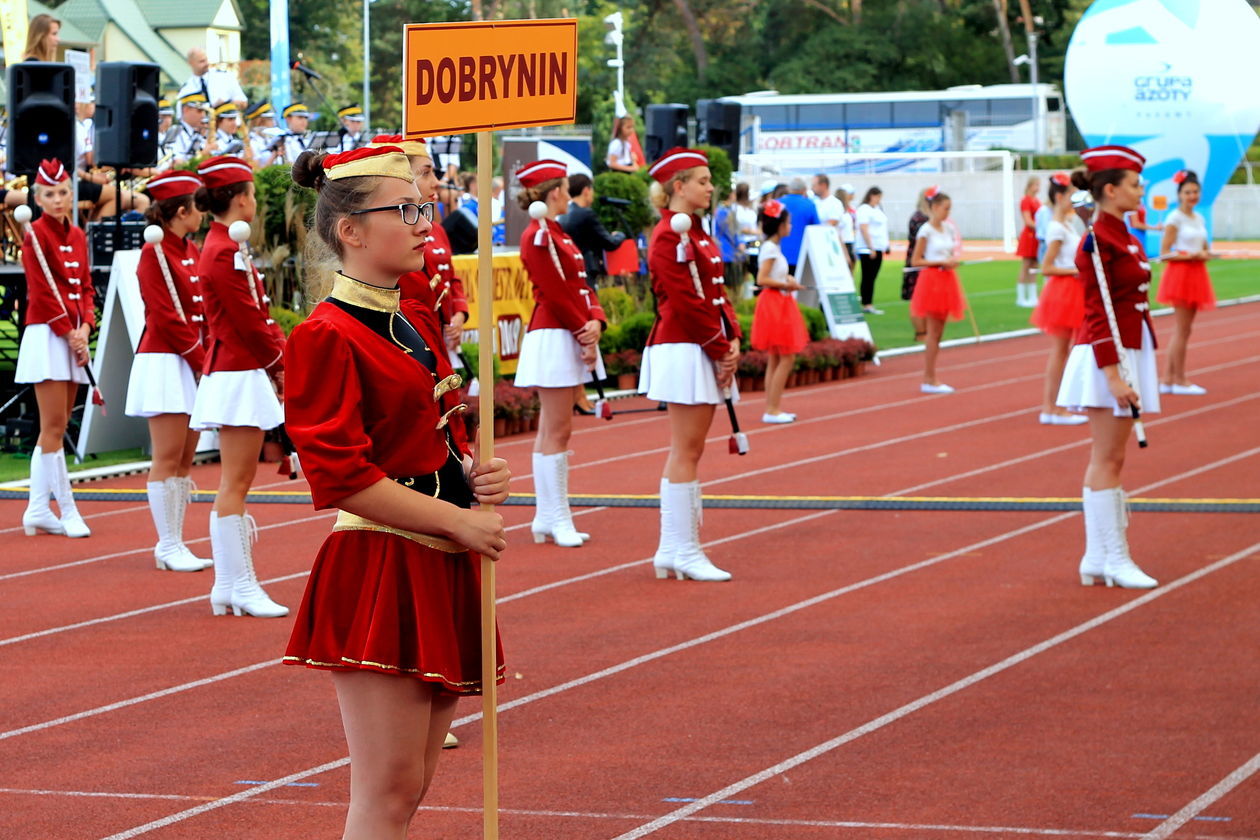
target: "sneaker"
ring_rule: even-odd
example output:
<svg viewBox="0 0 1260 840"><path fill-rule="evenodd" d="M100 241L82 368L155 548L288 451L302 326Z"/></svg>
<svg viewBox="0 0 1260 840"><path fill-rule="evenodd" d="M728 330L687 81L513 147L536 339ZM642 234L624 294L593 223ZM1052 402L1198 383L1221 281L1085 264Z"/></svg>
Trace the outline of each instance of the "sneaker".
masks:
<svg viewBox="0 0 1260 840"><path fill-rule="evenodd" d="M943 383L934 385L926 383L922 383L920 387L921 392L927 394L946 394L953 393L955 389L948 385Z"/></svg>
<svg viewBox="0 0 1260 840"><path fill-rule="evenodd" d="M1160 382L1158 389L1160 394L1172 394L1173 385L1166 383Z"/></svg>
<svg viewBox="0 0 1260 840"><path fill-rule="evenodd" d="M1172 384L1170 393L1174 395L1192 395L1197 396L1206 394L1207 390L1200 386L1194 384L1182 385Z"/></svg>
<svg viewBox="0 0 1260 840"><path fill-rule="evenodd" d="M764 413L761 419L763 423L772 424L782 424L794 422L796 418L795 415L783 412L775 414Z"/></svg>
<svg viewBox="0 0 1260 840"><path fill-rule="evenodd" d="M875 315L882 315L884 314L883 310L878 309L872 305L870 305L863 308L863 310L866 314Z"/></svg>

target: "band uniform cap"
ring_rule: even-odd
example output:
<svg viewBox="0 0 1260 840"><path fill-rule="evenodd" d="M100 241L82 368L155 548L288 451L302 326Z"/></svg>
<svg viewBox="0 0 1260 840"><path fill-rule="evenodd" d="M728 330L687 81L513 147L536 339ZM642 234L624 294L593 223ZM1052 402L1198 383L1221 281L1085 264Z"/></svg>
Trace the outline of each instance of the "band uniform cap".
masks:
<svg viewBox="0 0 1260 840"><path fill-rule="evenodd" d="M309 118L311 115L306 106L302 103L295 103L285 107L282 113L285 118L296 116Z"/></svg>
<svg viewBox="0 0 1260 840"><path fill-rule="evenodd" d="M326 178L331 181L345 178L370 176L395 178L412 183L414 179L410 164L401 148L391 145L365 147L345 152L327 155L322 162Z"/></svg>
<svg viewBox="0 0 1260 840"><path fill-rule="evenodd" d="M337 116L342 119L355 119L361 121L363 120L363 110L358 104L352 104L337 111Z"/></svg>
<svg viewBox="0 0 1260 840"><path fill-rule="evenodd" d="M416 140L406 140L402 134L381 134L373 137L367 147L372 148L377 148L385 146L393 146L401 149L403 153L411 157L415 156L433 158L427 143L424 139Z"/></svg>
<svg viewBox="0 0 1260 840"><path fill-rule="evenodd" d="M264 100L247 108L245 115L246 119L253 120L268 117L274 118L275 112L269 101Z"/></svg>
<svg viewBox="0 0 1260 840"><path fill-rule="evenodd" d="M179 104L184 107L194 107L203 110L209 110L210 106L206 96L200 92L193 92L179 97Z"/></svg>
<svg viewBox="0 0 1260 840"><path fill-rule="evenodd" d="M213 108L212 112L215 119L229 118L240 119L240 114L238 108L233 102L224 102Z"/></svg>
<svg viewBox="0 0 1260 840"><path fill-rule="evenodd" d="M524 187L531 188L550 180L564 178L567 174L567 168L565 164L555 160L545 159L529 163L515 171L515 175Z"/></svg>
<svg viewBox="0 0 1260 840"><path fill-rule="evenodd" d="M675 147L664 153L649 169L649 175L660 183L664 184L672 177L679 172L699 166L708 166L708 159L704 152L699 150L680 147Z"/></svg>
<svg viewBox="0 0 1260 840"><path fill-rule="evenodd" d="M45 159L40 162L34 183L49 186L53 186L70 180L70 174L65 168L61 161L56 159Z"/></svg>
<svg viewBox="0 0 1260 840"><path fill-rule="evenodd" d="M197 173L202 179L206 187L212 188L222 187L237 183L253 180L253 171L247 162L238 156L224 155L210 158L204 161L198 166Z"/></svg>
<svg viewBox="0 0 1260 840"><path fill-rule="evenodd" d="M159 110L158 111L159 115L169 115L173 116L174 111L172 104L168 99L163 98L158 101Z"/></svg>
<svg viewBox="0 0 1260 840"><path fill-rule="evenodd" d="M146 185L145 190L153 200L163 200L182 197L195 193L198 188L204 185L203 179L195 173L180 169L173 169L161 173L151 178Z"/></svg>
<svg viewBox="0 0 1260 840"><path fill-rule="evenodd" d="M1092 173L1117 169L1129 170L1138 173L1142 173L1145 163L1144 156L1132 149L1124 146L1114 145L1105 145L1091 148L1081 152L1081 157L1088 171Z"/></svg>

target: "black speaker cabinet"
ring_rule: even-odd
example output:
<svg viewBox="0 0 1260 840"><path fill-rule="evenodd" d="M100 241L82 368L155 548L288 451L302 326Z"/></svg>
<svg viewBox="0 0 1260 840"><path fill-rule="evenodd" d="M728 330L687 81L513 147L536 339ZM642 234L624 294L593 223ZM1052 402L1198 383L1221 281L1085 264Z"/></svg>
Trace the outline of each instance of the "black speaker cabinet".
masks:
<svg viewBox="0 0 1260 840"><path fill-rule="evenodd" d="M721 100L698 100L697 105L697 143L720 147L727 152L734 169L738 170L739 162L741 115L742 108L739 103Z"/></svg>
<svg viewBox="0 0 1260 840"><path fill-rule="evenodd" d="M687 126L688 106L676 103L651 105L646 106L645 149L649 165L655 161L666 151L677 146L686 147L688 143Z"/></svg>
<svg viewBox="0 0 1260 840"><path fill-rule="evenodd" d="M9 66L7 72L9 125L7 170L11 173L31 175L37 171L41 160L58 159L70 171L75 162L74 68L70 64L43 62L21 62Z"/></svg>
<svg viewBox="0 0 1260 840"><path fill-rule="evenodd" d="M94 121L95 143L95 161L97 165L120 167L152 166L157 163L159 146L158 127L158 92L160 69L156 64L125 62L105 62L98 65L97 84L97 105Z"/></svg>

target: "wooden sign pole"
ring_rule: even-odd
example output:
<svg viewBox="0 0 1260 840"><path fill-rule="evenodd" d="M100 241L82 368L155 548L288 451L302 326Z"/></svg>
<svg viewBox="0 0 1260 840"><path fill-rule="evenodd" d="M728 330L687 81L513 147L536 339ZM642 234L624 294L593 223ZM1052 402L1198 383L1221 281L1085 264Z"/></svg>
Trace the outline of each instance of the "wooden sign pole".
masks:
<svg viewBox="0 0 1260 840"><path fill-rule="evenodd" d="M479 460L484 464L494 457L493 417L494 405L493 363L495 354L494 344L491 206L492 198L492 132L485 131L477 134L478 270L478 376L480 383L479 414ZM483 717L483 837L487 840L498 840L498 750L496 597L495 562L484 555L481 559L481 670ZM486 510L492 510L494 506L482 506Z"/></svg>

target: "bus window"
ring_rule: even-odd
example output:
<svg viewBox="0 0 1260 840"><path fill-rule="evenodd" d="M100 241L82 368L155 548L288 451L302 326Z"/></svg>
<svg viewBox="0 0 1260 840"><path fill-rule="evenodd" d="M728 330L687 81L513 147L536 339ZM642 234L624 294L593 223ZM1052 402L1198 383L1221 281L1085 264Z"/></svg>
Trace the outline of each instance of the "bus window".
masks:
<svg viewBox="0 0 1260 840"><path fill-rule="evenodd" d="M1061 110L1061 102L1058 96L1048 96L1046 100L1046 109L1050 112L1057 112Z"/></svg>
<svg viewBox="0 0 1260 840"><path fill-rule="evenodd" d="M891 122L891 102L862 102L860 103L849 103L845 110L845 125L850 128L886 128Z"/></svg>
<svg viewBox="0 0 1260 840"><path fill-rule="evenodd" d="M825 104L811 104L798 106L797 128L804 130L833 129L843 128L845 124L845 106L838 103L829 103Z"/></svg>
<svg viewBox="0 0 1260 840"><path fill-rule="evenodd" d="M990 101L991 125L997 126L1012 125L1033 119L1031 101L1026 99L996 99Z"/></svg>
<svg viewBox="0 0 1260 840"><path fill-rule="evenodd" d="M796 130L795 122L789 120L789 108L794 106L778 105L753 105L751 109L752 115L761 119L761 131L773 131Z"/></svg>
<svg viewBox="0 0 1260 840"><path fill-rule="evenodd" d="M940 104L936 102L893 102L892 107L892 119L891 126L896 127L931 127L941 125L943 119Z"/></svg>

